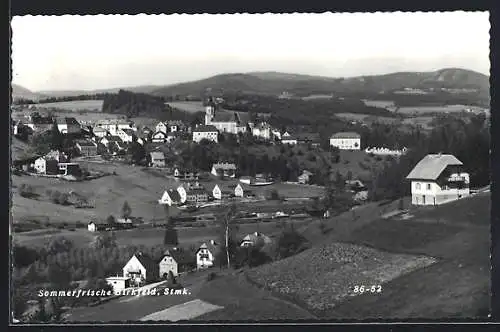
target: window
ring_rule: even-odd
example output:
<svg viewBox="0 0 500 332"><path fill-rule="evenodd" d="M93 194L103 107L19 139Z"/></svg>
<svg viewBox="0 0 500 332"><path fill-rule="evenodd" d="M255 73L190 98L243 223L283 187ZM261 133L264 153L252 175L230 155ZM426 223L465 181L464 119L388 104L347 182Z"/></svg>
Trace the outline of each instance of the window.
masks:
<svg viewBox="0 0 500 332"><path fill-rule="evenodd" d="M431 184L427 184L427 190L431 190Z"/></svg>
<svg viewBox="0 0 500 332"><path fill-rule="evenodd" d="M421 189L421 184L420 183L416 183L416 189L419 190Z"/></svg>

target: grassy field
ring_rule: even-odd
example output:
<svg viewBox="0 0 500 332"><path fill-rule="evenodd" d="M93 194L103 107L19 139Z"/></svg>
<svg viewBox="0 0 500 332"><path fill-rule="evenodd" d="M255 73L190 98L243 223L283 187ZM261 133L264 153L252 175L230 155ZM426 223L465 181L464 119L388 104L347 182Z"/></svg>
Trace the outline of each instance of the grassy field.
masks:
<svg viewBox="0 0 500 332"><path fill-rule="evenodd" d="M179 109L180 110L187 112L194 113L199 112L203 112L205 111L202 102L198 102L194 101L193 102L187 101L184 101L180 102L169 102L167 103L170 107Z"/></svg>
<svg viewBox="0 0 500 332"><path fill-rule="evenodd" d="M38 108L58 108L72 111L87 110L92 110L101 111L102 109L103 100L81 100L77 101L69 101L49 103L35 104Z"/></svg>
<svg viewBox="0 0 500 332"><path fill-rule="evenodd" d="M463 105L446 105L444 106L429 106L407 107L402 107L398 108L396 112L404 114L432 113L447 113L445 112L454 113L461 112L467 109L471 109L477 111L481 109L481 108L473 106Z"/></svg>
<svg viewBox="0 0 500 332"><path fill-rule="evenodd" d="M366 106L373 107L383 108L388 109L393 109L394 107L394 101L386 100L368 100L364 99L366 100L362 100Z"/></svg>
<svg viewBox="0 0 500 332"><path fill-rule="evenodd" d="M356 227L345 227L340 237L335 228L319 242L330 244L313 248L295 257L251 270L249 275L277 291L289 292L296 289L291 295L300 301L309 302L307 307L323 309L314 311L319 317L339 319L406 318L437 318L486 316L489 306L489 250L490 246L489 235L489 194L480 194L433 209L411 209L405 220L397 216L387 219L374 218ZM346 292L346 284L357 281L362 282L381 282L383 291L379 294L365 294L353 297L344 297L343 301L336 302L334 294ZM344 264L338 265L336 252L349 253L344 245L334 245L340 238L359 249L355 259L367 258L365 267L361 270ZM377 271L390 276L383 281ZM397 270L409 272L397 277ZM438 261L428 266L432 258ZM338 282L341 287L330 287ZM323 289L319 295L314 289ZM360 261L357 266L363 266L364 262ZM321 303L328 304L321 308Z"/></svg>

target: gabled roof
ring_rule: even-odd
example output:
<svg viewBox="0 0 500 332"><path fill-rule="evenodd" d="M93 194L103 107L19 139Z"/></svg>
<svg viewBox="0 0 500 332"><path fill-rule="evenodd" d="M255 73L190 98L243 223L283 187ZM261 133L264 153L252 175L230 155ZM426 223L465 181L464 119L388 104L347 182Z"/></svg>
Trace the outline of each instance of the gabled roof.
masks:
<svg viewBox="0 0 500 332"><path fill-rule="evenodd" d="M180 195L178 191L173 189L168 189L167 192L170 198L173 202L180 202L181 200L181 199Z"/></svg>
<svg viewBox="0 0 500 332"><path fill-rule="evenodd" d="M272 242L271 238L261 233L256 232L246 235L243 239L243 241L249 241L255 244L262 244L262 245L271 243Z"/></svg>
<svg viewBox="0 0 500 332"><path fill-rule="evenodd" d="M177 263L178 264L194 264L196 263L196 259L195 254L189 251L178 249L177 250L173 249L174 250L166 250L163 255L162 260L165 256L169 256L173 258Z"/></svg>
<svg viewBox="0 0 500 332"><path fill-rule="evenodd" d="M186 189L187 196L188 195L192 195L207 194L208 196L208 193L206 189L202 187L196 187L194 188L190 188Z"/></svg>
<svg viewBox="0 0 500 332"><path fill-rule="evenodd" d="M201 125L193 129L193 132L218 132L217 128L215 126L211 125Z"/></svg>
<svg viewBox="0 0 500 332"><path fill-rule="evenodd" d="M214 165L213 163L213 168L217 169L228 170L236 170L236 165L233 163L215 163Z"/></svg>
<svg viewBox="0 0 500 332"><path fill-rule="evenodd" d="M298 140L301 140L314 142L318 142L320 141L320 137L319 133L302 133L294 135Z"/></svg>
<svg viewBox="0 0 500 332"><path fill-rule="evenodd" d="M214 117L213 116L212 122L239 122L240 120L236 112L217 112Z"/></svg>
<svg viewBox="0 0 500 332"><path fill-rule="evenodd" d="M341 138L339 139L346 138L350 138L352 139L357 138L361 138L360 134L359 134L355 132L339 132L332 135L331 138Z"/></svg>
<svg viewBox="0 0 500 332"><path fill-rule="evenodd" d="M156 136L160 134L164 136L168 135L164 132L160 131L157 131L152 135L153 137Z"/></svg>
<svg viewBox="0 0 500 332"><path fill-rule="evenodd" d="M140 252L136 252L135 256L148 272L153 271L156 269L156 264L154 260L148 255L144 253Z"/></svg>
<svg viewBox="0 0 500 332"><path fill-rule="evenodd" d="M125 128L126 129L121 129L122 131L128 135L133 136L135 136L135 131L131 129Z"/></svg>
<svg viewBox="0 0 500 332"><path fill-rule="evenodd" d="M197 249L196 253L197 252L202 249L207 249L214 255L220 250L220 246L216 243L215 245L208 241L209 242L205 242Z"/></svg>
<svg viewBox="0 0 500 332"><path fill-rule="evenodd" d="M65 117L65 123L68 125L80 125L78 121L73 117Z"/></svg>
<svg viewBox="0 0 500 332"><path fill-rule="evenodd" d="M454 156L449 154L429 154L420 161L413 169L406 178L410 180L436 180L440 175L446 168L448 166L459 166L464 164Z"/></svg>
<svg viewBox="0 0 500 332"><path fill-rule="evenodd" d="M80 146L95 147L96 145L95 143L89 140L79 140L75 143L78 144Z"/></svg>
<svg viewBox="0 0 500 332"><path fill-rule="evenodd" d="M167 120L165 123L169 126L175 125L178 126L184 126L184 123L180 120Z"/></svg>

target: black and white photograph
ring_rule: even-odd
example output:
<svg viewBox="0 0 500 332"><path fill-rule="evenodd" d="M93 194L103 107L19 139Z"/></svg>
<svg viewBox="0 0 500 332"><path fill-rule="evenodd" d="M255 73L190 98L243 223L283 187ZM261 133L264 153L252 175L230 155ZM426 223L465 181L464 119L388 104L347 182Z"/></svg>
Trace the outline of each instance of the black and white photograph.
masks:
<svg viewBox="0 0 500 332"><path fill-rule="evenodd" d="M11 20L10 188L10 322L15 325L49 324L193 324L263 322L362 322L464 319L488 319L491 313L490 210L490 17L487 11L452 11L446 12L310 13L278 14L213 14L13 16Z"/></svg>

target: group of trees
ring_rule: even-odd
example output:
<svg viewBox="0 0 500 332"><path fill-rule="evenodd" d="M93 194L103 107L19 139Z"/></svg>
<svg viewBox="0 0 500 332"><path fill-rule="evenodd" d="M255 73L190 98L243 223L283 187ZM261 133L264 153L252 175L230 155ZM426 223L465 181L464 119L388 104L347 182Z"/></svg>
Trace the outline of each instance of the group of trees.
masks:
<svg viewBox="0 0 500 332"><path fill-rule="evenodd" d="M165 101L162 97L158 97L142 93L136 93L124 90L120 90L115 94L105 94L102 99L103 99L102 111L108 113L115 113L124 114L128 117L135 117L140 115L157 115L165 112L166 108Z"/></svg>

